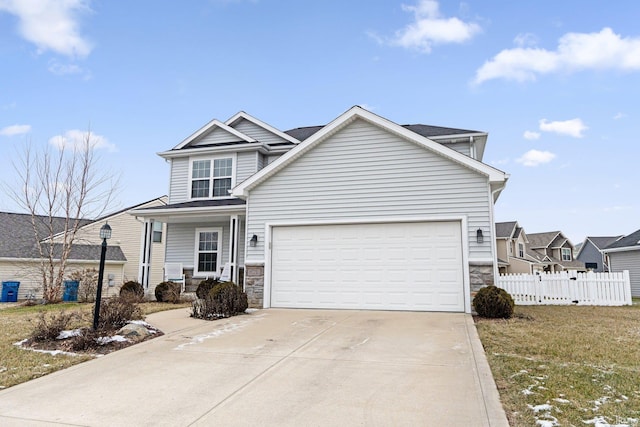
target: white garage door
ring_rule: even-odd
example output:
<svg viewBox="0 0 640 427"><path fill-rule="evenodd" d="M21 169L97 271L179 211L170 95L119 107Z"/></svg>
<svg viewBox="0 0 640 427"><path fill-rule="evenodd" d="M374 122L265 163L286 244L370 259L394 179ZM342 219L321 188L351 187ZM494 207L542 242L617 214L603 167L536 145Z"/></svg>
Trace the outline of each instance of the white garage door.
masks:
<svg viewBox="0 0 640 427"><path fill-rule="evenodd" d="M271 290L271 306L293 308L327 308L432 311L464 311L461 227L459 222L422 222L418 223L391 223L299 226L275 226L272 231Z"/></svg>

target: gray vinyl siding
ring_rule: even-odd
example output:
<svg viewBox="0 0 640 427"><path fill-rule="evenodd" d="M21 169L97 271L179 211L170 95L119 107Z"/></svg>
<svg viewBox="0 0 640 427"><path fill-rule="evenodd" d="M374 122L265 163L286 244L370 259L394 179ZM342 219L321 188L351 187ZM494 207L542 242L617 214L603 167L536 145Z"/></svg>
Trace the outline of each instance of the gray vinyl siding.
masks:
<svg viewBox="0 0 640 427"><path fill-rule="evenodd" d="M258 245L248 251L248 260L264 260L264 226L267 221L317 221L342 219L359 220L378 217L394 218L440 216L468 216L468 230L463 230L469 241L470 259L492 259L490 213L491 205L487 177L362 120L358 119L249 192L247 236L258 235ZM476 244L476 231L479 227L484 230L484 245Z"/></svg>
<svg viewBox="0 0 640 427"><path fill-rule="evenodd" d="M257 171L257 165L259 154L257 151L250 151L248 152L241 152L237 153L236 178L236 185L240 183L252 175Z"/></svg>
<svg viewBox="0 0 640 427"><path fill-rule="evenodd" d="M189 183L189 158L175 158L171 160L171 168L169 196L169 204L185 202L189 199L188 189Z"/></svg>
<svg viewBox="0 0 640 427"><path fill-rule="evenodd" d="M183 223L171 223L167 224L165 261L169 263L182 263L184 268L193 268L195 257L195 238L196 228L222 228L222 251L219 268L223 266L229 259L229 239L230 235L229 220L221 222Z"/></svg>
<svg viewBox="0 0 640 427"><path fill-rule="evenodd" d="M266 162L265 155L261 154L258 154L258 161L257 166L258 170L261 170L266 164Z"/></svg>
<svg viewBox="0 0 640 427"><path fill-rule="evenodd" d="M214 129L206 134L199 137L194 143L190 144L190 146L198 146L216 144L234 142L245 142L245 141L230 133L218 127L214 127Z"/></svg>
<svg viewBox="0 0 640 427"><path fill-rule="evenodd" d="M267 156L267 165L271 163L280 157L280 155L269 155L271 156Z"/></svg>
<svg viewBox="0 0 640 427"><path fill-rule="evenodd" d="M454 150L459 152L467 156L471 156L470 147L470 143L467 141L463 142L449 143L443 144L443 145Z"/></svg>
<svg viewBox="0 0 640 427"><path fill-rule="evenodd" d="M613 252L609 253L611 266L610 267L612 272L621 272L625 270L629 270L632 297L640 297L640 250L630 250L632 251L618 252Z"/></svg>
<svg viewBox="0 0 640 427"><path fill-rule="evenodd" d="M265 129L247 120L243 119L232 127L240 132L260 142L268 144L273 144L287 142L284 138L272 133Z"/></svg>
<svg viewBox="0 0 640 427"><path fill-rule="evenodd" d="M593 270L596 272L604 272L603 257L601 253L591 242L587 240L584 247L581 250L578 260L584 263L597 263L597 269Z"/></svg>
<svg viewBox="0 0 640 427"><path fill-rule="evenodd" d="M190 179L189 175L190 163L193 159L185 157L183 158L175 158L171 160L171 174L170 181L169 204L185 202L190 200L190 195L189 191L190 185ZM247 152L241 152L237 153L234 167L236 167L236 184L240 183L257 171L256 166L258 161L257 158L259 155L257 151L249 151ZM217 154L213 157L219 157L224 156L224 154ZM197 158L208 158L206 155Z"/></svg>

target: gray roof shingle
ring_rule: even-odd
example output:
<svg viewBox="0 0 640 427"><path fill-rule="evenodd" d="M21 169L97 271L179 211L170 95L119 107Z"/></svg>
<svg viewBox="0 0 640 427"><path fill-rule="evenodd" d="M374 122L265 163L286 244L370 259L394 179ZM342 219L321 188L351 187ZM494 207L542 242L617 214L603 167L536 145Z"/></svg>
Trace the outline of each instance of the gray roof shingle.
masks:
<svg viewBox="0 0 640 427"><path fill-rule="evenodd" d="M516 221L511 221L509 222L503 222L495 223L496 233L496 238L511 238L517 223Z"/></svg>
<svg viewBox="0 0 640 427"><path fill-rule="evenodd" d="M31 215L5 212L0 212L0 258L14 258L31 259L40 257L31 221ZM74 245L72 249L70 259L87 260L97 260L100 256L100 245ZM42 240L49 236L48 216L36 216L34 221ZM107 259L114 261L127 261L119 246L109 246L107 250ZM54 235L64 231L66 218L54 217L51 220ZM62 244L55 244L54 249L54 254L59 253ZM81 225L87 225L93 221L81 220ZM47 250L46 244L43 249Z"/></svg>
<svg viewBox="0 0 640 427"><path fill-rule="evenodd" d="M597 248L601 250L615 242L625 236L588 236L587 239Z"/></svg>
<svg viewBox="0 0 640 427"><path fill-rule="evenodd" d="M610 244L607 248L608 249L627 247L640 247L640 229Z"/></svg>

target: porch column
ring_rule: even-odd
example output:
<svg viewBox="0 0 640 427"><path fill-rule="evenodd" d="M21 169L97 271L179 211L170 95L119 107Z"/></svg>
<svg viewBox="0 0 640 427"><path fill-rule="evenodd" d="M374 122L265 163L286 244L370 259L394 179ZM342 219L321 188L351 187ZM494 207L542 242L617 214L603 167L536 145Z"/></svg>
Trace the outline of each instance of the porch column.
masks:
<svg viewBox="0 0 640 427"><path fill-rule="evenodd" d="M239 226L238 215L230 215L230 233L229 256L229 263L231 268L231 272L230 277L233 282L237 284L238 276L237 266L238 250L238 238Z"/></svg>
<svg viewBox="0 0 640 427"><path fill-rule="evenodd" d="M152 248L153 220L145 220L144 225L142 229L140 263L139 268L138 281L142 284L144 289L148 291L149 285L149 280L151 264Z"/></svg>

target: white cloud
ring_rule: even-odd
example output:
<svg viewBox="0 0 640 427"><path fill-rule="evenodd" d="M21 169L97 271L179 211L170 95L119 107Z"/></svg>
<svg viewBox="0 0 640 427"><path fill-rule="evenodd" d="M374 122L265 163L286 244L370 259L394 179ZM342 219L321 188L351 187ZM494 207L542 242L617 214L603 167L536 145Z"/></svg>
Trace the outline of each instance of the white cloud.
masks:
<svg viewBox="0 0 640 427"><path fill-rule="evenodd" d="M0 0L0 10L14 15L19 18L19 32L26 40L35 44L40 52L50 50L71 57L86 57L92 50L91 44L80 34L78 18L79 13L90 11L87 0L43 0L35 1L13 0Z"/></svg>
<svg viewBox="0 0 640 427"><path fill-rule="evenodd" d="M559 40L557 49L552 51L540 48L520 46L516 48L503 50L491 59L483 64L476 72L474 83L479 84L488 80L500 78L522 82L535 80L537 76L557 72L563 72L568 73L582 70L593 69L601 70L608 69L628 71L640 71L640 37L633 38L629 37L624 38L614 32L609 28L603 28L599 33L568 33L562 36Z"/></svg>
<svg viewBox="0 0 640 427"><path fill-rule="evenodd" d="M539 127L541 131L550 132L571 136L576 138L580 138L584 137L583 132L589 128L583 123L581 119L577 118L573 119L564 121L554 121L550 122L544 118L539 121Z"/></svg>
<svg viewBox="0 0 640 427"><path fill-rule="evenodd" d="M537 36L531 33L520 33L515 37L514 42L518 47L534 46L536 45L538 41Z"/></svg>
<svg viewBox="0 0 640 427"><path fill-rule="evenodd" d="M541 135L537 132L527 130L527 131L524 132L523 137L528 140L535 140L539 139Z"/></svg>
<svg viewBox="0 0 640 427"><path fill-rule="evenodd" d="M414 13L414 21L396 32L395 36L390 40L389 44L403 47L409 49L415 49L423 53L430 53L434 45L452 43L463 43L482 31L478 24L465 22L455 17L449 18L444 17L440 14L438 1L432 0L420 0L416 6L402 4L402 10Z"/></svg>
<svg viewBox="0 0 640 427"><path fill-rule="evenodd" d="M49 62L48 70L54 74L61 75L76 74L84 72L82 68L75 64L63 64L55 60Z"/></svg>
<svg viewBox="0 0 640 427"><path fill-rule="evenodd" d="M57 135L49 139L49 144L50 144L59 149L82 149L88 136L89 136L91 145L94 149L106 149L111 152L116 151L116 146L108 141L105 137L97 134L79 130L70 130L61 135Z"/></svg>
<svg viewBox="0 0 640 427"><path fill-rule="evenodd" d="M520 163L528 167L535 167L541 164L547 163L553 160L556 156L555 154L547 151L530 150L521 157L515 160Z"/></svg>
<svg viewBox="0 0 640 427"><path fill-rule="evenodd" d="M31 125L21 125L15 124L17 125L13 125L5 127L1 129L0 130L0 135L7 136L11 136L25 134L31 131Z"/></svg>
<svg viewBox="0 0 640 427"><path fill-rule="evenodd" d="M628 117L627 116L627 114L620 112L617 113L617 114L612 117L614 118L612 119L617 120Z"/></svg>

